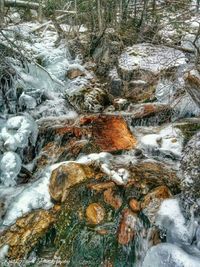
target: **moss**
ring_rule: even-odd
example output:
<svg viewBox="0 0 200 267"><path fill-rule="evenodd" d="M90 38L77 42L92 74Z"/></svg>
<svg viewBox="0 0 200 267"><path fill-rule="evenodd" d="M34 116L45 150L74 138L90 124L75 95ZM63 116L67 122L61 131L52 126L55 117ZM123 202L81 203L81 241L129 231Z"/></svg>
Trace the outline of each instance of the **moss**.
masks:
<svg viewBox="0 0 200 267"><path fill-rule="evenodd" d="M175 126L181 130L184 137L184 145L186 145L189 140L190 140L192 136L200 130L200 121L199 120L190 122L189 121L183 124L182 124L177 125Z"/></svg>

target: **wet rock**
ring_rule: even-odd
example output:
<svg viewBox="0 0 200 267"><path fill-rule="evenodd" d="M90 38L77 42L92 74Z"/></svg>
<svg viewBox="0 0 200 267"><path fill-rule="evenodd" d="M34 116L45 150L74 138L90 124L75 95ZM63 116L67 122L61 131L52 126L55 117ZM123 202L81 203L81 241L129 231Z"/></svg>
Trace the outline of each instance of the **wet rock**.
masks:
<svg viewBox="0 0 200 267"><path fill-rule="evenodd" d="M199 132L193 136L186 146L183 152L183 156L181 162L182 184L181 182L182 191L181 202L183 209L183 211L187 217L190 217L191 208L196 216L199 216L200 209L200 205L199 201L200 197L200 178L199 180L200 174L200 132Z"/></svg>
<svg viewBox="0 0 200 267"><path fill-rule="evenodd" d="M104 208L99 204L97 203L93 203L89 205L86 210L86 216L88 223L92 224L96 224L95 225L100 223L104 220L105 212Z"/></svg>
<svg viewBox="0 0 200 267"><path fill-rule="evenodd" d="M74 79L81 76L85 76L85 75L84 71L78 68L73 68L69 70L68 69L66 76L68 77L66 78L73 79Z"/></svg>
<svg viewBox="0 0 200 267"><path fill-rule="evenodd" d="M122 206L122 199L118 196L113 194L115 193L113 192L112 188L110 188L105 191L104 192L104 201L115 209L117 210L118 209Z"/></svg>
<svg viewBox="0 0 200 267"><path fill-rule="evenodd" d="M123 213L121 221L119 226L118 233L118 240L119 244L124 245L126 245L130 243L133 239L135 234L137 217L130 209L125 209Z"/></svg>
<svg viewBox="0 0 200 267"><path fill-rule="evenodd" d="M109 189L115 187L115 183L111 181L107 182L105 182L97 183L89 184L88 187L89 189L99 192L103 191L107 189Z"/></svg>
<svg viewBox="0 0 200 267"><path fill-rule="evenodd" d="M109 95L106 91L100 88L96 87L88 87L80 89L80 88L72 90L69 92L67 92L66 97L70 104L75 108L77 112L89 112L96 113L101 112L110 104L110 100Z"/></svg>
<svg viewBox="0 0 200 267"><path fill-rule="evenodd" d="M186 89L192 98L195 103L200 107L200 73L195 69L192 70L185 74Z"/></svg>
<svg viewBox="0 0 200 267"><path fill-rule="evenodd" d="M110 152L114 152L131 149L136 146L136 139L130 131L125 121L121 116L107 115L95 115L91 116L83 116L74 123L70 125L67 120L55 126L54 120L51 122L44 123L44 127L40 127L39 137L41 144L38 141L38 145L42 146L37 159L37 169L43 168L45 166L57 162L69 160L75 160L79 154L85 154L98 153L103 151Z"/></svg>
<svg viewBox="0 0 200 267"><path fill-rule="evenodd" d="M56 214L59 212L60 208L59 206L55 206L52 210L48 211L42 210L34 211L27 215L17 220L15 224L10 227L9 229L2 233L0 237L0 247L6 244L9 245L8 258L11 259L17 259L24 258L34 247L38 242L45 234L55 221L56 219Z"/></svg>
<svg viewBox="0 0 200 267"><path fill-rule="evenodd" d="M74 163L76 162L69 162L59 166L59 167L52 171L51 177L50 180L49 191L51 196L53 200L57 201L62 202L64 201L68 192L69 188L88 179L93 178L94 178L95 175L93 169L88 166L84 164Z"/></svg>
<svg viewBox="0 0 200 267"><path fill-rule="evenodd" d="M165 186L159 186L145 196L142 203L141 202L141 207L143 211L143 213L147 216L151 223L154 223L156 214L163 200L171 197L172 195L169 189Z"/></svg>
<svg viewBox="0 0 200 267"><path fill-rule="evenodd" d="M135 80L125 83L124 94L127 99L131 100L132 103L141 103L150 102L154 100L155 100L155 91L158 80L157 77L151 78L153 77L146 77L145 76L146 80ZM143 77L142 77L143 79L145 78Z"/></svg>
<svg viewBox="0 0 200 267"><path fill-rule="evenodd" d="M105 115L100 115L98 116L92 116L84 117L80 120L81 124L91 128L91 132L95 143L99 146L102 151L111 152L123 150L128 150L132 148L136 145L136 139L131 133L126 123L123 118L119 116Z"/></svg>
<svg viewBox="0 0 200 267"><path fill-rule="evenodd" d="M129 205L131 209L134 213L138 213L141 209L141 205L140 202L135 199L131 199L129 202Z"/></svg>
<svg viewBox="0 0 200 267"><path fill-rule="evenodd" d="M156 161L143 160L142 162L137 163L132 166L129 167L129 171L131 174L131 176L126 186L127 189L132 187L136 189L136 188L140 189L140 194L146 195L148 192L159 186L167 186L173 194L176 194L180 192L180 181L178 176L177 175L176 171L167 167L166 165Z"/></svg>
<svg viewBox="0 0 200 267"><path fill-rule="evenodd" d="M134 126L144 126L142 125L149 126L158 125L165 122L169 122L171 119L172 114L172 110L170 106L165 104L152 103L148 103L148 104L135 105L129 106L129 107L127 111L131 113L131 124Z"/></svg>

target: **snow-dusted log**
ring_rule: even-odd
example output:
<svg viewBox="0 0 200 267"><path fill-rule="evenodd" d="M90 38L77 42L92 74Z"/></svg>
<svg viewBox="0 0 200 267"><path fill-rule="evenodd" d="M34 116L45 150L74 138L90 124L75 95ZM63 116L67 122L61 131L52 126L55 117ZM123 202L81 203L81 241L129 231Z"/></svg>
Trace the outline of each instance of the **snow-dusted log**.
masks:
<svg viewBox="0 0 200 267"><path fill-rule="evenodd" d="M33 9L39 9L40 5L39 3L32 2L28 1L16 0L4 0L4 6L7 7L15 7L28 8L26 7Z"/></svg>

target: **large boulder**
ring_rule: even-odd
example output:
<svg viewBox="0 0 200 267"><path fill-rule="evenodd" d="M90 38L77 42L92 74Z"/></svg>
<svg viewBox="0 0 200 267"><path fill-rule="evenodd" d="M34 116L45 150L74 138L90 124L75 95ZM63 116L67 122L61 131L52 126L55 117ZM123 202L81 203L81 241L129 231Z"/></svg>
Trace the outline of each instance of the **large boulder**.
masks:
<svg viewBox="0 0 200 267"><path fill-rule="evenodd" d="M80 164L75 162L69 162L61 165L52 172L50 180L49 191L51 196L53 200L57 201L62 202L66 199L66 196L70 188L77 184L82 182L95 176L93 169L88 166L84 164Z"/></svg>

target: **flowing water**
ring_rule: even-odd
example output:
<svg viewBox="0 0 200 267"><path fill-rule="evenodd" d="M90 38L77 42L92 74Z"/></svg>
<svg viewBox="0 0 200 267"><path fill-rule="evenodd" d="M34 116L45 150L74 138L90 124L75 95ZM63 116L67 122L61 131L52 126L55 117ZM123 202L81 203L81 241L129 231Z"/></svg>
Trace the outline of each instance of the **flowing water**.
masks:
<svg viewBox="0 0 200 267"><path fill-rule="evenodd" d="M55 148L44 169L38 168L37 164L42 152L42 147L50 141L55 142L57 149L62 148L62 139L58 136L47 135L37 136L42 128L49 128L72 123L80 116L66 98L66 94L70 94L73 90L80 91L95 75L84 69L79 58L72 59L68 49L63 41L57 48L54 44L57 37L55 32L46 30L41 37L29 32L35 24L27 23L20 26L20 34L27 38L19 43L26 49L31 57L40 61L41 65L29 61L24 65L18 58L6 57L6 64L13 69L13 74L10 78L10 82L2 84L0 99L0 205L2 202L0 213L0 230L2 231L14 223L16 219L34 210L52 208L53 204L48 191L49 180L52 171L62 163ZM65 218L65 213L61 214L58 223L40 241L37 246L28 256L28 262L34 266L56 266L55 260L52 264L52 259L57 259L58 264L65 255L70 256L73 250L73 255L68 266L104 266L165 267L200 267L200 227L196 218L191 218L187 222L182 213L177 196L162 203L155 219L153 209L157 204L155 203L145 212L135 218L133 214L127 216L130 229L134 229L134 242L119 246L116 241L122 208L117 211L108 210L109 216L107 223L94 229L78 222L77 218L73 217L73 210L81 202L85 208L91 200L103 203L102 198L90 193L84 184L73 189L68 198L72 206L63 208L69 216ZM141 160L148 163L158 163L170 170L179 172L181 155L185 140L184 135L178 126L185 123L183 118L199 115L200 111L197 106L190 108L192 101L188 95L176 105L169 123L162 124L162 116L155 116L149 119L130 119L130 111L120 112L127 120L133 135L137 137L138 142L137 149L143 152L138 156L135 149L120 154L94 153L88 156L79 154L78 160L73 154L68 160L84 163L98 162L98 166L108 173L112 173L114 181L125 183L128 176L129 165L137 163ZM167 80L161 80L157 88L157 97L160 103L169 104L170 94L173 94L172 84ZM123 201L140 194L136 189L131 192L118 186L117 193ZM85 77L79 77L73 80L66 78L66 72L73 68L77 68L86 72ZM6 257L8 247L6 245L0 249L0 259ZM164 83L169 85L168 96L163 96L167 91L161 88ZM22 174L22 166L30 175L25 179ZM109 233L105 235L96 234L100 230ZM156 239L158 227L161 235ZM21 265L27 266L25 260ZM44 136L50 140L42 139ZM43 263L39 262L42 257Z"/></svg>

